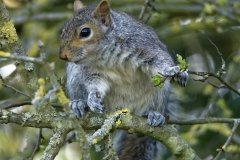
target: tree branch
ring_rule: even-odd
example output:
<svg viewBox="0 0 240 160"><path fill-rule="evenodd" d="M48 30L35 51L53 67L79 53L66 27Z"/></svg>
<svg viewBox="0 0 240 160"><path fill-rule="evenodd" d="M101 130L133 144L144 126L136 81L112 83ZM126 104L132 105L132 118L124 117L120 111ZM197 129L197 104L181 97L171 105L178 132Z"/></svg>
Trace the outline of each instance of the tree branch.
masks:
<svg viewBox="0 0 240 160"><path fill-rule="evenodd" d="M227 139L227 140L220 150L216 157L215 156L214 160L217 160L227 147L231 141L232 138L235 132L239 125L239 120L237 121L236 119L234 122L234 125L232 129L228 138Z"/></svg>
<svg viewBox="0 0 240 160"><path fill-rule="evenodd" d="M9 88L13 90L17 93L21 94L29 98L30 98L29 95L26 94L22 92L11 86L6 84L2 76L1 75L0 73L0 81L2 82L2 86Z"/></svg>
<svg viewBox="0 0 240 160"><path fill-rule="evenodd" d="M24 101L26 102L21 102L13 104L7 105L9 106L2 107L2 109L9 109L15 107L17 107L25 105L31 105L33 104L29 101Z"/></svg>
<svg viewBox="0 0 240 160"><path fill-rule="evenodd" d="M31 114L27 113L22 114L18 114L5 110L0 110L0 123L15 123L27 127L46 128L50 128L54 129L57 125L68 127L63 129L67 132L77 129L79 124L86 130L94 130L100 128L112 113L104 114L89 113L84 117L80 119L76 119L75 116L69 116L65 114L50 113L47 115L43 115L40 113ZM138 133L149 136L159 141L169 148L170 151L179 159L185 159L190 157L194 157L197 159L199 159L195 152L191 149L188 145L178 134L176 129L172 126L168 125L164 125L160 127L154 127L147 125L145 118L132 115L125 113L127 114L122 115L118 124L114 124L114 128L119 129L123 129L131 133ZM167 122L168 124L189 125L197 124L220 123L225 123L234 124L239 121L238 119L218 118L214 118L210 117L204 119L188 120L182 121L170 120ZM225 146L227 146L230 140L228 140ZM64 143L58 143L63 145ZM176 149L176 143L178 146ZM57 151L56 147L54 150ZM77 120L77 122L73 121ZM235 129L231 132L235 131Z"/></svg>
<svg viewBox="0 0 240 160"><path fill-rule="evenodd" d="M58 128L54 130L54 133L50 139L49 145L48 145L43 154L43 155L40 160L54 160L54 159L63 145L65 141L67 134L69 131L62 128L60 129Z"/></svg>
<svg viewBox="0 0 240 160"><path fill-rule="evenodd" d="M18 114L5 110L0 110L0 124L7 123L15 123L26 127L45 128L50 128L54 129L56 126L56 124L62 126L64 129L64 133L62 130L61 134L66 134L65 132L69 132L73 130L77 129L79 124L81 125L83 129L88 130L95 130L101 127L108 118L113 113L99 114L87 112L89 113L86 116L79 119L76 119L75 116L69 116L65 114L58 114L53 112L46 115L41 115L41 113L29 114L30 113ZM146 118L135 116L128 113L123 113L117 124L114 124L114 128L119 129L123 129L131 133L138 133L149 136L159 141L169 148L170 151L179 159L199 159L194 150L192 150L190 146L179 136L177 130L171 125L164 125L160 127L156 127L150 126L146 123ZM60 146L65 143L61 141ZM78 121L77 124L74 120ZM58 130L54 133L57 134Z"/></svg>
<svg viewBox="0 0 240 160"><path fill-rule="evenodd" d="M29 160L33 160L34 156L38 150L42 139L43 139L42 132L42 128L40 128L39 131L38 139L34 150L30 158L29 159Z"/></svg>
<svg viewBox="0 0 240 160"><path fill-rule="evenodd" d="M147 8L149 5L151 1L152 0L145 0L144 4L142 8L141 12L139 16L139 20L143 20L143 17L145 13Z"/></svg>
<svg viewBox="0 0 240 160"><path fill-rule="evenodd" d="M209 76L214 77L217 79L229 89L231 90L240 96L240 92L225 81L219 76L209 71L210 72L202 72L188 71L189 74L193 74L196 75L201 76L204 78L200 80L204 82L207 78L208 80Z"/></svg>
<svg viewBox="0 0 240 160"><path fill-rule="evenodd" d="M10 52L13 53L17 53L18 56L25 56L27 55L19 39L13 24L11 20L8 12L2 0L0 2L0 39L4 39L7 43L7 46ZM34 97L36 90L37 92L38 86L37 77L35 71L34 66L32 63L28 62L21 62L17 61L15 64L18 72L21 78L23 85L25 86L29 96L32 98Z"/></svg>
<svg viewBox="0 0 240 160"><path fill-rule="evenodd" d="M188 125L201 124L216 123L227 123L232 124L238 119L222 118L208 117L206 118L195 119L189 120L171 120L167 121L167 124L171 124L184 125Z"/></svg>

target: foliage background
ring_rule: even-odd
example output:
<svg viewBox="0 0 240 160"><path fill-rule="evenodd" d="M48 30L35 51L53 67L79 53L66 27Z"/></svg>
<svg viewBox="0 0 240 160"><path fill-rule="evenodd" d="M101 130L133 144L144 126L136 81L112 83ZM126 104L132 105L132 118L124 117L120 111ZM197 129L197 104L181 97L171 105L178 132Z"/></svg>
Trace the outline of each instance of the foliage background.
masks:
<svg viewBox="0 0 240 160"><path fill-rule="evenodd" d="M155 0L152 4L158 12L150 9L144 14L143 21L146 21L151 16L147 24L153 27L158 34L160 39L167 45L169 51L176 60L175 54L179 54L186 58L190 65L189 70L194 71L211 71L215 73L220 69L222 64L221 59L215 47L209 42L208 37L217 46L223 57L226 62L226 75L223 75L225 80L236 88L240 89L240 62L240 1L236 0ZM72 5L73 1L65 0L4 0L7 6L20 38L29 55L35 57L39 56L37 44L39 40L44 42L49 61L55 62L55 72L58 77L64 76L65 62L58 59L59 38L63 24L70 18L73 12ZM210 84L192 80L201 78L201 77L190 75L187 87L183 89L174 84L174 91L177 95L183 109L182 116L185 119L194 119L211 116L212 117L239 118L240 99L238 95L224 88L217 89ZM202 159L217 155L216 149L221 147L226 140L232 126L225 124L206 124L204 125L182 126L178 129L181 135L193 148ZM37 137L38 129L30 128L23 128L20 126L12 124L0 125L0 159L21 159L30 157L35 145ZM111 4L111 8L129 13L137 18L140 14L144 1L142 0L107 0ZM7 76L11 69L5 67L15 62L0 57L0 73L4 78L6 83L24 92L24 87L21 83L20 77L14 72ZM16 93L12 90L4 87L0 83L0 107L4 107L10 104L29 100L28 98ZM231 159L239 159L240 130L237 130L230 146L222 156L222 158ZM64 146L56 159L62 160L67 159L78 159L78 144L72 143ZM42 66L36 64L36 70L39 78L46 78L46 73ZM45 147L51 134L50 130L44 129L43 134L45 139L41 145L42 149ZM34 111L31 106L22 106L24 107L13 108L13 112ZM82 2L86 5L97 5L99 0L86 0ZM211 77L209 81L216 85L220 85L219 81ZM224 16L216 12L216 8L227 13ZM6 50L6 44L2 41L2 45L1 50ZM34 158L38 159L43 149ZM167 159L174 159L170 155ZM234 16L230 20L228 16Z"/></svg>

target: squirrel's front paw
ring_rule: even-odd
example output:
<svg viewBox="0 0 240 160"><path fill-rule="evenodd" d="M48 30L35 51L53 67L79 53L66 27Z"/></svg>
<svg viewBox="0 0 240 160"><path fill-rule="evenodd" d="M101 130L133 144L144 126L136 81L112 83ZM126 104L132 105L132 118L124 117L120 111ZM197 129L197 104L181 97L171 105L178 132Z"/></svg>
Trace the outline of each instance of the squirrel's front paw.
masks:
<svg viewBox="0 0 240 160"><path fill-rule="evenodd" d="M173 75L175 76L173 77L175 82L177 82L180 86L185 87L187 83L188 74L187 71L184 71L184 72Z"/></svg>
<svg viewBox="0 0 240 160"><path fill-rule="evenodd" d="M177 74L180 73L180 67L178 66L172 66L174 67L169 67L165 69L164 69L162 74L167 77L172 77Z"/></svg>
<svg viewBox="0 0 240 160"><path fill-rule="evenodd" d="M165 121L165 117L160 113L155 111L147 111L142 115L145 117L147 117L147 123L152 126L159 126L163 125Z"/></svg>
<svg viewBox="0 0 240 160"><path fill-rule="evenodd" d="M173 66L175 67L170 67L164 70L164 71L163 75L169 77L173 77L173 80L179 84L180 86L185 87L187 82L188 75L187 71L185 71L181 73L180 72L181 70L179 66Z"/></svg>
<svg viewBox="0 0 240 160"><path fill-rule="evenodd" d="M69 102L69 106L76 115L78 118L79 118L85 115L86 111L85 113L86 105L82 100L74 100Z"/></svg>
<svg viewBox="0 0 240 160"><path fill-rule="evenodd" d="M100 93L98 92L92 92L88 95L88 99L87 103L91 111L98 113L103 113L105 109L105 106L104 108Z"/></svg>

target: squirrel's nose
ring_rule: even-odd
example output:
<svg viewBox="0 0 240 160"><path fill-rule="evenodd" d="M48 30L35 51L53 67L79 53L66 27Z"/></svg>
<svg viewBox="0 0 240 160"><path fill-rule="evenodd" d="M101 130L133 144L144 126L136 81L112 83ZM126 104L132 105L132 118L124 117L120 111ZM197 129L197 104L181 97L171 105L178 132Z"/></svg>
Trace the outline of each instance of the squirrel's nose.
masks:
<svg viewBox="0 0 240 160"><path fill-rule="evenodd" d="M63 54L59 54L59 58L63 60L68 61L68 59L67 55L62 53Z"/></svg>
<svg viewBox="0 0 240 160"><path fill-rule="evenodd" d="M70 51L69 50L69 49L64 48L60 48L59 53L59 58L62 60L68 61L72 61L72 55Z"/></svg>

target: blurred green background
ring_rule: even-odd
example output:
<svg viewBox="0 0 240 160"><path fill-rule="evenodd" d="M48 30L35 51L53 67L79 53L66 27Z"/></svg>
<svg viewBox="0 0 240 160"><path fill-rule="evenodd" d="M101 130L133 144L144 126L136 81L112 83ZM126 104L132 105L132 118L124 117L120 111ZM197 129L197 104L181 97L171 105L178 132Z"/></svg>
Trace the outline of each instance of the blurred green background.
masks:
<svg viewBox="0 0 240 160"><path fill-rule="evenodd" d="M154 28L159 36L160 40L166 44L170 53L176 61L176 54L182 55L190 65L189 70L194 71L211 71L215 74L222 67L222 61L216 49L210 42L208 38L216 45L222 54L226 64L226 74L222 77L235 88L240 89L240 0L155 0L144 14L143 21ZM49 61L55 63L55 72L58 77L65 76L65 62L58 59L59 38L63 24L72 16L73 10L72 4L74 0L4 0L5 3L15 25L18 34L29 56L38 57L39 53L37 44L40 39L43 42ZM174 91L177 95L183 110L182 116L186 119L194 119L207 117L240 118L240 99L238 95L225 88L215 88L207 82L194 81L202 77L190 75L186 88L181 88L174 84ZM183 126L179 128L180 135L186 140L202 159L210 159L216 156L216 149L221 147L225 142L231 130L232 126L227 124L207 124L203 125ZM20 126L12 124L0 125L0 159L7 160L29 158L35 146L37 139L38 129L30 128L24 128ZM14 61L3 58L0 58L0 73L4 78L6 83L24 92L25 91L20 79L13 66ZM126 12L138 18L145 0L108 0L112 9ZM5 107L10 104L30 100L23 96L8 88L3 87L0 82L0 107ZM240 129L238 129L229 147L221 157L227 159L240 159ZM59 160L72 160L79 159L78 144L73 143L64 145L56 159ZM47 144L52 131L44 128L43 135L45 139L42 143L40 152L36 155L34 159L39 159L44 148ZM35 64L38 78L46 78L47 74L40 64ZM30 105L11 109L17 113L35 110ZM97 5L100 0L86 0L82 2L86 5ZM209 78L208 81L216 85L220 85L219 81L213 78ZM6 45L3 40L1 50L7 51ZM167 159L174 159L170 155ZM51 88L48 84L46 89Z"/></svg>

